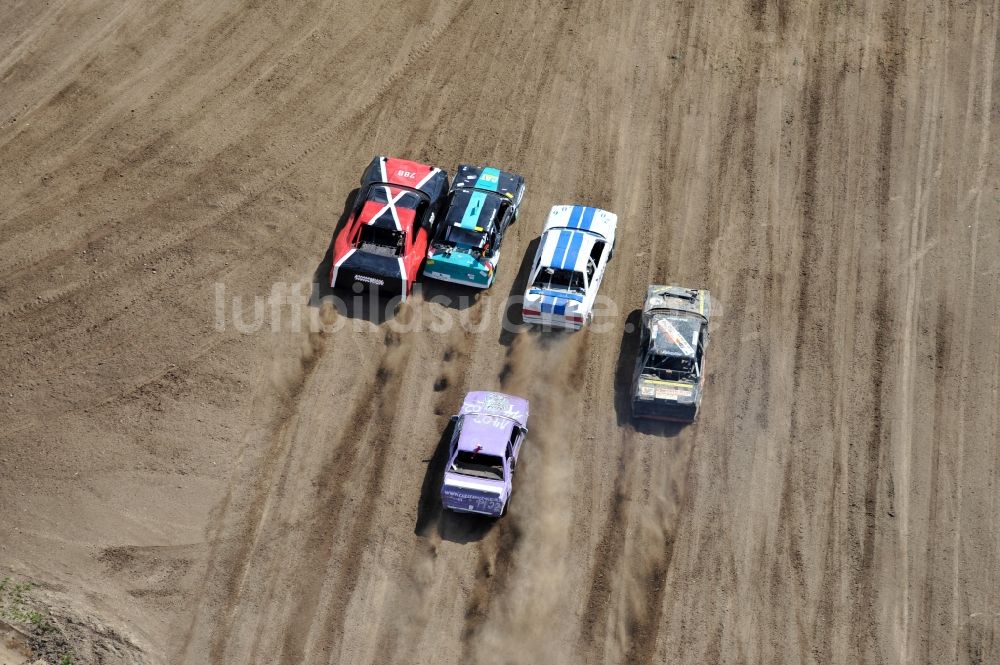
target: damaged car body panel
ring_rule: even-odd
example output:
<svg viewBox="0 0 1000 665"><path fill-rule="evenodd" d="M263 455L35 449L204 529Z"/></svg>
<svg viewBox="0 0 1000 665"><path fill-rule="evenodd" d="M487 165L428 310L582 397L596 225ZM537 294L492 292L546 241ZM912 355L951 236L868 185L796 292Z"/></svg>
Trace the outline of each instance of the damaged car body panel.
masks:
<svg viewBox="0 0 1000 665"><path fill-rule="evenodd" d="M703 394L705 359L709 338L708 327L711 301L708 290L654 285L649 287L643 309L640 346L632 385L631 404L633 417L688 422L696 420Z"/></svg>

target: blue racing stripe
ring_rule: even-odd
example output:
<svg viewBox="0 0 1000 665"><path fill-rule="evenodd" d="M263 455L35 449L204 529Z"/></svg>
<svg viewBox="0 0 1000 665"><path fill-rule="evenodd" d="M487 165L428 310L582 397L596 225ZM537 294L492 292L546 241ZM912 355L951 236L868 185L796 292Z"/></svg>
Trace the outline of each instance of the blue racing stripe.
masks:
<svg viewBox="0 0 1000 665"><path fill-rule="evenodd" d="M567 223L567 227L572 228L579 228L580 219L584 209L582 206L574 206L571 211L568 222Z"/></svg>
<svg viewBox="0 0 1000 665"><path fill-rule="evenodd" d="M556 247L552 257L551 266L556 268L561 267L564 258L568 249L573 236L572 232L560 230L557 239Z"/></svg>
<svg viewBox="0 0 1000 665"><path fill-rule="evenodd" d="M596 210L597 209L590 207L584 208L584 213L579 227L585 230L589 230L591 226Z"/></svg>
<svg viewBox="0 0 1000 665"><path fill-rule="evenodd" d="M558 267L565 270L573 270L578 259L580 250L583 243L583 233L574 233L572 240L567 251L564 256L562 263Z"/></svg>
<svg viewBox="0 0 1000 665"><path fill-rule="evenodd" d="M494 192L498 191L501 173L500 170L492 167L486 167L481 172L474 186L475 188L488 190Z"/></svg>
<svg viewBox="0 0 1000 665"><path fill-rule="evenodd" d="M462 229L471 230L478 226L479 217L486 199L486 194L479 192L473 192L460 223Z"/></svg>

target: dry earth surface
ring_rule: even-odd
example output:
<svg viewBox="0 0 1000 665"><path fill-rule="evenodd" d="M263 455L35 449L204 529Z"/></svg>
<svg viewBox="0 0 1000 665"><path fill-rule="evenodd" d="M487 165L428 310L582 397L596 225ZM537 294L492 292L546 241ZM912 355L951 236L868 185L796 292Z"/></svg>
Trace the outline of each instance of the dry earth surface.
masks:
<svg viewBox="0 0 1000 665"><path fill-rule="evenodd" d="M1000 218L998 0L928 3L841 0L522 1L16 0L0 4L0 575L37 583L37 599L121 641L118 649L80 652L76 663L674 663L987 664L1000 662ZM354 304L341 313L305 305L315 272L361 171L375 153L410 157L452 169L463 160L520 171L529 183L522 216L507 241L497 284L481 298L431 285L393 316ZM498 320L509 296L524 288L524 264L550 204L579 201L618 212L621 236L603 288L618 308L578 335L502 334ZM625 330L651 281L707 286L716 299L705 401L698 424L681 429L632 424L624 406L636 337ZM495 525L443 515L435 498L448 417L471 388L507 389L532 399L532 426L511 513ZM275 283L287 302L263 306Z"/></svg>

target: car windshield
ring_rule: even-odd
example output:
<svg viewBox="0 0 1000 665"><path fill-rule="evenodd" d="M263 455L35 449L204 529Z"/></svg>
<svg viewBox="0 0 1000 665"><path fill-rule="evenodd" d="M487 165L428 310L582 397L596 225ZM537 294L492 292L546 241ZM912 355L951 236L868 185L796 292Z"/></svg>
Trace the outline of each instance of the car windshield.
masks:
<svg viewBox="0 0 1000 665"><path fill-rule="evenodd" d="M480 248L483 244L485 237L484 232L453 226L445 228L443 235L442 242L445 244L466 248Z"/></svg>
<svg viewBox="0 0 1000 665"><path fill-rule="evenodd" d="M388 256L402 256L403 252L405 235L399 230L386 228L376 225L362 225L355 245L359 250L367 253Z"/></svg>
<svg viewBox="0 0 1000 665"><path fill-rule="evenodd" d="M665 355L649 352L646 357L642 373L664 380L691 380L697 377L697 365L692 357L673 355Z"/></svg>
<svg viewBox="0 0 1000 665"><path fill-rule="evenodd" d="M451 471L464 475L484 478L494 480L503 480L503 464L502 457L469 451L459 451L456 456L451 466Z"/></svg>
<svg viewBox="0 0 1000 665"><path fill-rule="evenodd" d="M576 292L581 294L585 292L585 286L584 277L581 272L563 269L547 268L542 268L537 275L533 285L538 288L560 290L566 290Z"/></svg>
<svg viewBox="0 0 1000 665"><path fill-rule="evenodd" d="M370 187L365 200L369 202L381 204L388 204L390 195L395 199L394 203L395 207L400 208L416 210L420 203L421 198L417 193L396 186L377 184Z"/></svg>

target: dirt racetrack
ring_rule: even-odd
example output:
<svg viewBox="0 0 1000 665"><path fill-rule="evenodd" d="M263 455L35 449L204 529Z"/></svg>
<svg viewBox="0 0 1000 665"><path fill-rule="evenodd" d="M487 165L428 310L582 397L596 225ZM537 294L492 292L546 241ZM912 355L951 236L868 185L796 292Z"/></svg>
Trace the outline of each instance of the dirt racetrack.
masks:
<svg viewBox="0 0 1000 665"><path fill-rule="evenodd" d="M1000 662L1000 151L999 2L717 1L467 1L54 0L0 5L0 574L36 581L41 599L115 639L75 662L199 664L398 663L987 664ZM433 285L388 318L371 306L308 307L314 274L361 171L375 153L425 160L452 171L460 161L489 163L525 174L529 188L493 288L479 298ZM507 299L524 289L525 265L549 205L582 202L618 212L621 236L602 291L618 305L590 330L568 336L502 332L498 321ZM625 403L636 340L627 329L651 281L707 286L716 299L705 401L698 424L681 429L631 424ZM532 400L532 424L510 515L493 525L442 514L436 496L448 419L468 389L516 391Z"/></svg>

